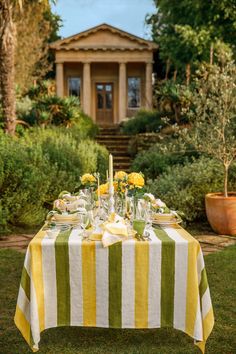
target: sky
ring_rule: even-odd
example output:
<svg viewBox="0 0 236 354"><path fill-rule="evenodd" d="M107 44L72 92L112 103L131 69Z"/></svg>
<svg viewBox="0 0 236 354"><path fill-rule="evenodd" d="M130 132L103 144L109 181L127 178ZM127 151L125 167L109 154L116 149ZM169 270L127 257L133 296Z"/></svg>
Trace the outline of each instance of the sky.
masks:
<svg viewBox="0 0 236 354"><path fill-rule="evenodd" d="M106 23L114 26L138 36L148 39L151 37L147 27L145 24L145 18L146 14L155 12L155 8L152 0L57 0L56 6L53 6L54 12L60 15L63 21L63 26L60 31L60 35L63 37L67 37L103 23Z"/></svg>

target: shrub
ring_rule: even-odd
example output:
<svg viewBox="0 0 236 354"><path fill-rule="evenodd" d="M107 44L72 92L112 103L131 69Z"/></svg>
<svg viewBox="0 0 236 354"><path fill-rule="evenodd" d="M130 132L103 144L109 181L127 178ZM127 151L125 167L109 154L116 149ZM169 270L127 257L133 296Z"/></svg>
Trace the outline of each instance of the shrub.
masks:
<svg viewBox="0 0 236 354"><path fill-rule="evenodd" d="M61 190L68 190L73 192L80 183L79 176L86 172L94 172L98 170L102 176L105 176L108 158L108 152L104 147L100 146L91 140L84 140L75 139L70 129L55 128L45 129L36 128L29 131L22 137L17 139L12 139L0 133L0 228L3 233L11 225L36 225L42 223L47 212L47 209L58 195Z"/></svg>
<svg viewBox="0 0 236 354"><path fill-rule="evenodd" d="M170 208L184 212L187 221L201 220L202 221L206 219L205 212L204 199L205 193L212 192L222 191L223 187L222 182L223 172L218 161L203 157L202 157L197 160L184 166L177 165L168 167L166 172L165 172L156 179L148 181L147 188L150 192L155 194L167 203ZM234 191L236 188L236 167L235 164L231 171L230 180L230 186Z"/></svg>
<svg viewBox="0 0 236 354"><path fill-rule="evenodd" d="M165 114L155 111L141 110L137 112L136 116L126 121L123 125L122 130L124 133L133 135L141 133L150 132L159 132L166 124L162 118L168 117L168 113L163 113Z"/></svg>
<svg viewBox="0 0 236 354"><path fill-rule="evenodd" d="M147 178L153 179L167 170L169 166L179 164L183 165L191 161L199 155L190 145L187 147L186 151L181 152L181 146L178 145L178 140L175 141L172 137L172 139L164 141L161 145L160 143L156 144L147 150L138 153L132 164L132 170L137 171L142 171ZM174 145L174 151L170 152L169 144ZM164 154L163 150L164 145L166 151Z"/></svg>

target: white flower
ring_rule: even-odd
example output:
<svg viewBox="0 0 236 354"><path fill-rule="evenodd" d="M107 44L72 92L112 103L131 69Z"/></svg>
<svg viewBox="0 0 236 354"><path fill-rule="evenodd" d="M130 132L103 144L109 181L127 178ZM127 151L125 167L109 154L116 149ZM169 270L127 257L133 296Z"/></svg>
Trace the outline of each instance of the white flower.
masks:
<svg viewBox="0 0 236 354"><path fill-rule="evenodd" d="M165 203L160 200L162 199L156 199L156 205L161 208L165 208L166 206L166 204Z"/></svg>
<svg viewBox="0 0 236 354"><path fill-rule="evenodd" d="M153 194L149 193L145 193L144 196L145 197L146 197L151 201L149 202L154 202L155 200L155 198Z"/></svg>

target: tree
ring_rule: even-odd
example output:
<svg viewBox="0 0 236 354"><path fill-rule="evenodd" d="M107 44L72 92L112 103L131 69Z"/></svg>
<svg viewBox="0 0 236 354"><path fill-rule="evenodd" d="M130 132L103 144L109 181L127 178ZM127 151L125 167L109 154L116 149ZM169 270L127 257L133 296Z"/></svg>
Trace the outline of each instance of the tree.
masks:
<svg viewBox="0 0 236 354"><path fill-rule="evenodd" d="M225 0L221 1L215 0L208 1L202 0L181 0L177 1L171 0L154 0L157 10L154 14L147 16L146 21L151 25L153 38L160 46L160 56L163 61L170 62L180 72L185 70L187 83L189 83L191 67L197 68L200 62L207 60L213 62L214 45L218 41L224 42L236 51L236 4L234 0Z"/></svg>
<svg viewBox="0 0 236 354"><path fill-rule="evenodd" d="M13 7L17 5L22 6L21 0L16 1L6 0L0 0L0 84L2 99L2 107L5 124L5 130L8 134L13 135L15 131L16 120L15 105L15 98L14 75L14 58L15 50L16 32L16 28L15 24L13 20Z"/></svg>
<svg viewBox="0 0 236 354"><path fill-rule="evenodd" d="M15 21L14 20L14 11L19 11L22 7L22 0L0 0L0 86L2 98L2 105L5 128L5 132L11 135L14 135L17 121L16 119L15 106L15 72L14 61L16 41L16 34L17 34ZM44 6L48 4L48 0L40 1L40 5Z"/></svg>
<svg viewBox="0 0 236 354"><path fill-rule="evenodd" d="M24 5L23 12L15 11L14 15L17 31L17 44L15 56L15 81L20 90L24 92L28 90L29 88L35 81L42 80L48 72L52 71L53 61L54 61L49 50L49 43L59 38L57 34L60 27L60 17L52 13L48 2L43 3L33 0L25 0ZM22 22L22 14L24 19Z"/></svg>
<svg viewBox="0 0 236 354"><path fill-rule="evenodd" d="M228 172L229 168L236 156L236 64L232 61L218 65L203 64L198 71L195 81L196 88L193 93L192 102L194 109L189 110L188 116L192 122L192 128L187 132L185 132L185 139L193 144L197 150L207 154L219 160L224 168L224 196L228 197Z"/></svg>

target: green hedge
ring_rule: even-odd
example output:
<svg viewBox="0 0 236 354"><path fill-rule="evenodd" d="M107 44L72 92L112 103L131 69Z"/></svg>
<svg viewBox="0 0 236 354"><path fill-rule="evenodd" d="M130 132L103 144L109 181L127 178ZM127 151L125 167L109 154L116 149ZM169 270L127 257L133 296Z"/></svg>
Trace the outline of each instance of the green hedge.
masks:
<svg viewBox="0 0 236 354"><path fill-rule="evenodd" d="M0 133L0 229L3 233L12 226L9 225L37 225L43 222L48 208L50 208L52 202L58 195L61 190L68 190L72 192L79 184L79 178L82 173L99 171L103 177L106 173L108 158L108 153L105 148L97 144L92 140L82 140L74 138L74 132L67 129L66 131L60 128L46 129L38 129L30 130L24 137L12 139Z"/></svg>
<svg viewBox="0 0 236 354"><path fill-rule="evenodd" d="M163 120L162 118L164 118L168 116L170 114L166 113L162 113L154 110L153 111L143 110L139 110L136 115L132 118L123 123L122 130L125 134L135 135L136 134L150 132L159 132L166 124Z"/></svg>
<svg viewBox="0 0 236 354"><path fill-rule="evenodd" d="M181 151L181 146L178 146L178 142L176 139L175 146L175 152L169 152L170 143L172 145L174 141L173 137L168 143L168 139L165 142L156 144L147 150L141 152L137 154L132 164L132 170L137 171L137 172L142 171L147 178L155 179L158 176L166 171L169 167L177 164L184 165L189 162L194 161L192 160L200 155L189 145L185 151ZM166 149L166 152L161 151L164 145Z"/></svg>
<svg viewBox="0 0 236 354"><path fill-rule="evenodd" d="M223 192L223 170L219 162L205 157L202 157L192 163L189 163L184 166L177 165L168 167L166 172L159 176L157 179L148 181L147 190L153 193L163 200L171 208L183 212L187 221L191 221L198 220L202 221L206 220L204 201L205 194L209 192ZM229 190L236 190L236 163L230 171L229 186Z"/></svg>

